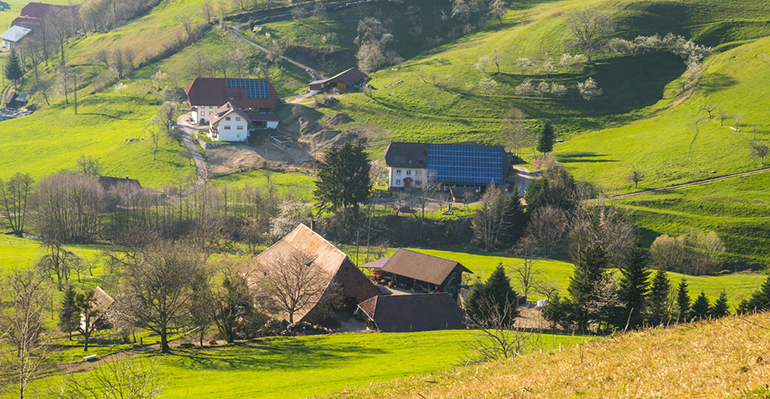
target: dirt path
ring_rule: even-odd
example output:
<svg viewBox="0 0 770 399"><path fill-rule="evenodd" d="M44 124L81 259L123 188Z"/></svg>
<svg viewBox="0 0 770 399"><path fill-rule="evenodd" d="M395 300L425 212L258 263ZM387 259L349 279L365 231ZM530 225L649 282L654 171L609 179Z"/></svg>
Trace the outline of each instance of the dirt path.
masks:
<svg viewBox="0 0 770 399"><path fill-rule="evenodd" d="M195 183L181 194L182 197L193 193L199 190L206 184L208 177L208 170L207 165L203 157L194 145L192 137L192 133L197 132L197 129L185 120L189 115L185 113L177 119L177 124L183 132L182 139L185 145L192 156L197 169L197 179Z"/></svg>
<svg viewBox="0 0 770 399"><path fill-rule="evenodd" d="M268 49L250 40L238 31L244 26L249 24L241 24L235 25L230 28L232 32L242 40L256 48L267 53L271 53ZM307 72L310 76L312 80L319 80L324 78L320 73L313 69L305 65L293 60L289 59L286 57L282 57L283 60L293 64L296 66L301 68Z"/></svg>
<svg viewBox="0 0 770 399"><path fill-rule="evenodd" d="M513 166L518 172L514 178L514 182L516 183L518 191L518 196L523 197L526 191L534 176L526 167L520 166Z"/></svg>
<svg viewBox="0 0 770 399"><path fill-rule="evenodd" d="M625 199L652 193L663 192L684 188L701 186L723 181L770 172L770 168L761 169L752 171L735 173L717 177L695 181L658 188L645 190L637 192L615 195L607 198L613 200L621 199Z"/></svg>

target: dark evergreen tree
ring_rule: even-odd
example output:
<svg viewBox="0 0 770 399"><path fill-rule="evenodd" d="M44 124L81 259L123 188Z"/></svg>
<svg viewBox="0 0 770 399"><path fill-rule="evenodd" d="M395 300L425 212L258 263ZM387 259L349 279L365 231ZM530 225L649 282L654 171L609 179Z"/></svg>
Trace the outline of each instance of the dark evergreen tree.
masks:
<svg viewBox="0 0 770 399"><path fill-rule="evenodd" d="M12 49L6 61L5 66L5 77L10 81L14 82L15 85L18 80L22 78L24 74L21 66L20 61L14 49Z"/></svg>
<svg viewBox="0 0 770 399"><path fill-rule="evenodd" d="M687 318L688 318L691 304L691 299L689 295L688 285L685 278L683 278L680 283L677 290L677 318L678 322L686 322Z"/></svg>
<svg viewBox="0 0 770 399"><path fill-rule="evenodd" d="M691 319L706 319L709 315L710 303L703 290L692 305L689 315Z"/></svg>
<svg viewBox="0 0 770 399"><path fill-rule="evenodd" d="M769 277L758 290L752 293L750 298L747 300L743 299L737 311L741 314L754 311L761 311L770 310L770 277Z"/></svg>
<svg viewBox="0 0 770 399"><path fill-rule="evenodd" d="M670 290L670 282L665 271L659 269L655 274L652 281L650 293L647 306L648 314L648 322L653 326L665 323L669 316L668 301Z"/></svg>
<svg viewBox="0 0 770 399"><path fill-rule="evenodd" d="M650 288L650 283L649 279L650 275L647 252L642 248L637 246L631 253L626 261L626 264L620 269L621 273L621 277L619 285L619 298L623 306L621 323L627 323L628 328L635 329L641 325L644 319L645 311L645 306Z"/></svg>
<svg viewBox="0 0 770 399"><path fill-rule="evenodd" d="M80 318L79 315L79 311L75 303L76 292L72 286L68 286L64 293L59 314L58 326L61 331L69 334L70 340L73 332L78 330Z"/></svg>
<svg viewBox="0 0 770 399"><path fill-rule="evenodd" d="M553 148L554 140L554 131L553 127L549 121L546 122L540 134L538 139L537 150L538 151L544 154L547 153L552 152Z"/></svg>
<svg viewBox="0 0 770 399"><path fill-rule="evenodd" d="M597 300L596 289L596 284L604 279L608 263L604 249L599 245L586 245L577 253L575 261L574 273L570 280L568 288L572 305L572 313L571 317L577 325L578 329L583 330L587 330L591 322L598 320L599 316L589 305Z"/></svg>
<svg viewBox="0 0 770 399"><path fill-rule="evenodd" d="M320 208L330 206L336 210L339 207L353 207L355 214L358 210L359 203L363 202L371 193L372 183L370 176L370 163L364 147L360 142L354 146L348 142L339 147L331 147L325 151L324 159L319 168L314 194L318 200Z"/></svg>
<svg viewBox="0 0 770 399"><path fill-rule="evenodd" d="M485 283L478 283L474 285L464 301L466 312L471 319L480 324L483 324L497 317L502 317L502 324L507 325L512 324L515 318L518 314L517 308L518 304L518 296L511 286L510 281L501 263L500 263Z"/></svg>
<svg viewBox="0 0 770 399"><path fill-rule="evenodd" d="M709 311L710 316L714 318L718 318L727 316L730 314L729 310L727 294L723 290L719 297Z"/></svg>
<svg viewBox="0 0 770 399"><path fill-rule="evenodd" d="M544 319L551 322L554 329L558 324L565 328L571 327L570 317L569 319L571 303L568 298L561 299L558 293L554 293L549 299L545 307L543 308L542 313Z"/></svg>

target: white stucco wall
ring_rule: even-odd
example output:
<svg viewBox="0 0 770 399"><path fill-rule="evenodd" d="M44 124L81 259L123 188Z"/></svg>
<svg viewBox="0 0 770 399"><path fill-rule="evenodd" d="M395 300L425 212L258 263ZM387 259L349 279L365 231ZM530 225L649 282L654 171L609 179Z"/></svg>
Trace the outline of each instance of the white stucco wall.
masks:
<svg viewBox="0 0 770 399"><path fill-rule="evenodd" d="M389 167L389 187L394 188L401 188L405 187L404 181L406 178L410 178L414 181L422 180L422 177L427 169L423 168L403 168Z"/></svg>
<svg viewBox="0 0 770 399"><path fill-rule="evenodd" d="M201 123L201 119L205 119L202 124L209 124L209 115L213 115L215 110L219 107L211 106L200 106L195 109L192 113L193 120L197 123Z"/></svg>
<svg viewBox="0 0 770 399"><path fill-rule="evenodd" d="M236 113L232 113L216 123L216 127L218 130L218 141L246 141L248 137L248 121L243 117Z"/></svg>

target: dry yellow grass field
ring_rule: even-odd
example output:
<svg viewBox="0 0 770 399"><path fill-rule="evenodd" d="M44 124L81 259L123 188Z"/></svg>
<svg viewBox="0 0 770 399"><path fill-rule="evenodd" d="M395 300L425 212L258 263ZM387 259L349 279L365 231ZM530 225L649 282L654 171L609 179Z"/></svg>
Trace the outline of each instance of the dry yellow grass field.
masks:
<svg viewBox="0 0 770 399"><path fill-rule="evenodd" d="M732 317L663 329L654 329L585 342L565 349L526 355L513 360L457 369L449 372L396 381L371 387L366 390L337 394L352 398L621 398L770 398L770 320L770 312L746 317Z"/></svg>

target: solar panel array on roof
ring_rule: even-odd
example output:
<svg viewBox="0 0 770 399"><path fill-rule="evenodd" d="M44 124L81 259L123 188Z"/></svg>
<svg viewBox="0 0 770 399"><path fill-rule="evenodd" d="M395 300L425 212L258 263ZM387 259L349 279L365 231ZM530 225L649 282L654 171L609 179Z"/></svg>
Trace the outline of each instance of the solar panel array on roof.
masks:
<svg viewBox="0 0 770 399"><path fill-rule="evenodd" d="M246 98L265 99L269 99L270 97L269 83L264 80L252 80L232 79L228 79L226 82L226 88L244 88L246 93Z"/></svg>
<svg viewBox="0 0 770 399"><path fill-rule="evenodd" d="M491 182L499 185L503 183L503 152L501 148L497 147L464 146L456 145L432 145L428 146L428 169L436 173L436 181L459 183L487 184Z"/></svg>

